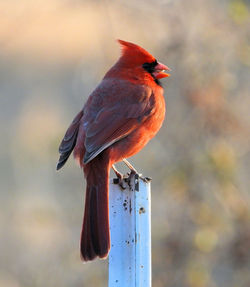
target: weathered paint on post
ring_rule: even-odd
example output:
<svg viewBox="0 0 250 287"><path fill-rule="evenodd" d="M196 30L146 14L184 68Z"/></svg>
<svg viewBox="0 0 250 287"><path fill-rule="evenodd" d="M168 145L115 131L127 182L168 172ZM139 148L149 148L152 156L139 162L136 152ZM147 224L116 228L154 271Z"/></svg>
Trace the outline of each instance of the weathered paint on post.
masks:
<svg viewBox="0 0 250 287"><path fill-rule="evenodd" d="M118 184L110 183L109 205L110 215L111 247L109 258L109 287L151 287L151 206L150 181L142 179L136 174L132 179L130 185L125 190L121 190Z"/></svg>

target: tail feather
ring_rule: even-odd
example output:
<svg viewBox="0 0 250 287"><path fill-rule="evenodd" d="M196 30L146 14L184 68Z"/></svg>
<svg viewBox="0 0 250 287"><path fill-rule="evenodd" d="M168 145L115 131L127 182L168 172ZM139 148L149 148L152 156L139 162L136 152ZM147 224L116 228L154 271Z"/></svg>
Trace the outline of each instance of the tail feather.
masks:
<svg viewBox="0 0 250 287"><path fill-rule="evenodd" d="M85 171L87 182L84 217L81 238L81 256L84 261L92 260L96 257L105 258L108 254L110 247L109 221L108 200L108 182L109 164L103 161L99 156L93 160L85 167Z"/></svg>
<svg viewBox="0 0 250 287"><path fill-rule="evenodd" d="M90 200L90 193L87 188L86 194L84 218L82 231L81 240L81 255L83 260L85 261L92 260L97 256L92 242L91 226L90 217L89 207L88 207L90 204L89 198Z"/></svg>

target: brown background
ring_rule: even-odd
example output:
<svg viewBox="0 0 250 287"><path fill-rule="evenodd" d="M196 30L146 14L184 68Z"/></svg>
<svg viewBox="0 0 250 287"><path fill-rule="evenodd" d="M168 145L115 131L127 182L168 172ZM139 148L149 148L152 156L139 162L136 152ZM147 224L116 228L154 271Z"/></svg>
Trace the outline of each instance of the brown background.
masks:
<svg viewBox="0 0 250 287"><path fill-rule="evenodd" d="M142 152L130 160L145 175L152 177L153 287L250 287L250 178L250 127L249 68L250 64L249 1L237 0L212 1L198 0L115 1L1 0L0 5L0 110L1 145L0 154L0 287L32 287L107 286L107 261L98 261L83 265L79 256L79 239L83 209L84 183L81 171L71 158L63 170L57 173L55 169L58 156L57 149L66 128L104 74L119 56L119 47L114 39L119 38L140 44L149 51L160 61L172 68L172 77L163 80L167 104L166 120L159 134Z"/></svg>

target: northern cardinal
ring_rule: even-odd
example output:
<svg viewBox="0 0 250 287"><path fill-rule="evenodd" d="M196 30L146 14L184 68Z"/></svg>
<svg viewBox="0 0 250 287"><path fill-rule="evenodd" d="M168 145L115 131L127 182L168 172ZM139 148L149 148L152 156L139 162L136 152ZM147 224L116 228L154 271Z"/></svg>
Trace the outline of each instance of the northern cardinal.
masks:
<svg viewBox="0 0 250 287"><path fill-rule="evenodd" d="M158 79L170 76L163 71L170 68L160 63L150 54L140 46L118 39L122 49L121 56L114 66L108 71L101 82L89 97L83 108L77 115L69 127L59 147L60 157L57 167L57 171L64 165L73 150L75 157L83 169L87 182L84 217L83 222L80 247L82 260L87 261L98 257L103 258L107 257L110 247L108 195L109 174L111 166L122 180L121 174L115 169L114 164L134 155L141 150L158 131L163 123L165 112L165 101L163 95L163 89Z"/></svg>

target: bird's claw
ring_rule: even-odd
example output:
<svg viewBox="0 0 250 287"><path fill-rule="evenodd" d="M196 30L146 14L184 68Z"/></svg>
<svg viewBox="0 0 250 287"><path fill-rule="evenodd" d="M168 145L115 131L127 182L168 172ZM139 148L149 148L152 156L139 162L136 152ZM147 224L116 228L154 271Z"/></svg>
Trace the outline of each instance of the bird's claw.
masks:
<svg viewBox="0 0 250 287"><path fill-rule="evenodd" d="M142 177L141 173L139 176L143 181L147 183L151 181L153 179L150 177Z"/></svg>
<svg viewBox="0 0 250 287"><path fill-rule="evenodd" d="M132 170L131 168L130 173L127 173L128 177L126 178L126 182L127 182L130 189L131 189L132 184L130 183L133 182L133 180L136 174L137 174L140 179L142 175L143 174L139 174L135 169Z"/></svg>
<svg viewBox="0 0 250 287"><path fill-rule="evenodd" d="M120 178L118 183L121 189L124 190L126 189L126 183L124 179L123 177L121 180Z"/></svg>
<svg viewBox="0 0 250 287"><path fill-rule="evenodd" d="M112 165L112 167L117 177L118 178L113 179L113 183L116 184L118 184L122 190L125 190L127 186L128 185L131 190L132 186L132 183L134 179L135 175L138 175L137 179L139 178L145 182L147 183L147 182L151 181L151 178L147 177L143 177L142 174L138 173L136 169L126 160L124 159L125 164L130 168L130 172L129 174L128 172L126 177L116 169L114 165Z"/></svg>
<svg viewBox="0 0 250 287"><path fill-rule="evenodd" d="M116 184L118 184L122 190L125 190L127 186L128 185L131 190L131 183L135 175L136 174L138 174L133 170L132 169L130 173L127 173L127 176L125 176L118 172L115 172L117 177L118 178L113 179L113 183Z"/></svg>
<svg viewBox="0 0 250 287"><path fill-rule="evenodd" d="M126 188L126 184L125 180L126 181L124 177L121 173L117 172L116 173L117 178L113 179L113 183L116 184L118 184L122 190L125 190Z"/></svg>

